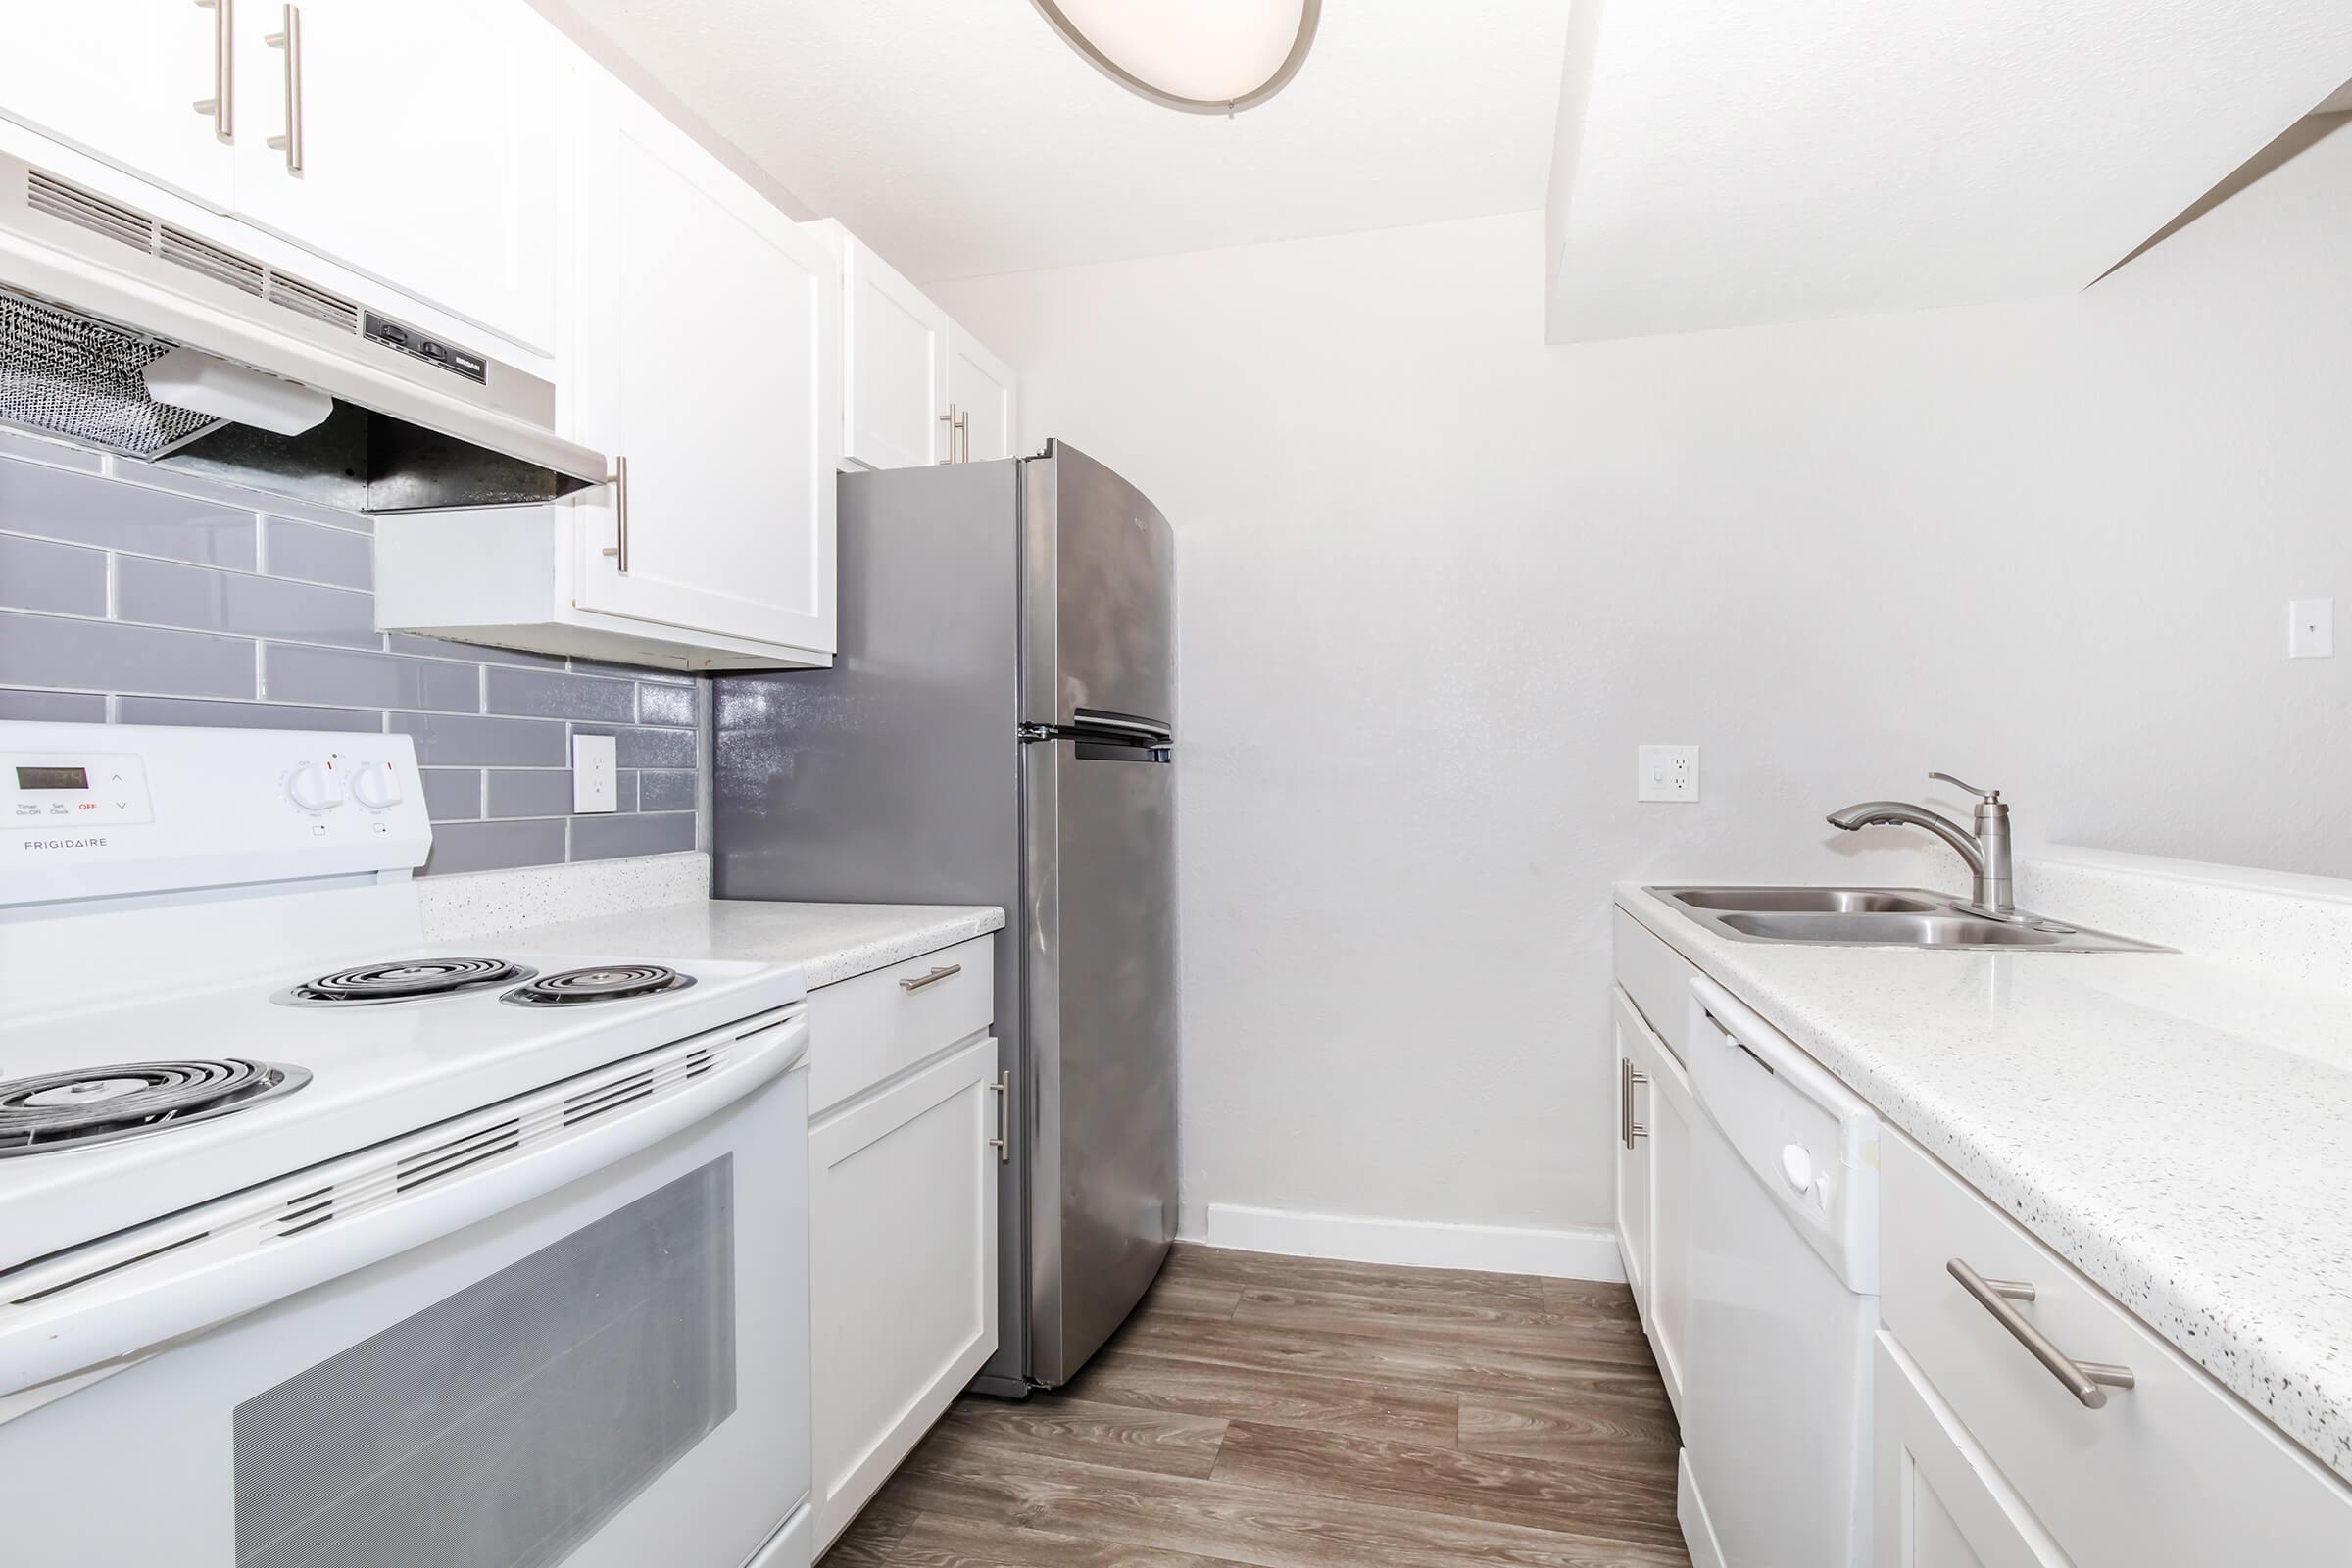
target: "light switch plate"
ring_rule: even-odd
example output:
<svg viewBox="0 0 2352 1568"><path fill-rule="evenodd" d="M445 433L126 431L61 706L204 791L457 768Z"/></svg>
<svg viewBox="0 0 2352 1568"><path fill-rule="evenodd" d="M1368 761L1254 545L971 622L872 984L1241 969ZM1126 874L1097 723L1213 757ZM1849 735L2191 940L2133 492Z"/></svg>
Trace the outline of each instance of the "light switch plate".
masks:
<svg viewBox="0 0 2352 1568"><path fill-rule="evenodd" d="M2318 658L2332 657L2332 599L2307 599L2289 602L2289 658Z"/></svg>
<svg viewBox="0 0 2352 1568"><path fill-rule="evenodd" d="M1637 801L1644 802L1693 803L1700 798L1699 748L1695 746L1664 745L1644 745L1638 748Z"/></svg>
<svg viewBox="0 0 2352 1568"><path fill-rule="evenodd" d="M576 734L572 739L573 812L578 813L613 812L616 808L616 737Z"/></svg>

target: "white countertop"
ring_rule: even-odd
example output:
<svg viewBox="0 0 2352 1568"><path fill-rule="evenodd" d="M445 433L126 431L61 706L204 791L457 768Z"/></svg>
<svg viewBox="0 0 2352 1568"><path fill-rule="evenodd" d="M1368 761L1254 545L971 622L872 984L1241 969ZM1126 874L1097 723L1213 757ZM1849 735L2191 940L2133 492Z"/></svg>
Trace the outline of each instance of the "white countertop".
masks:
<svg viewBox="0 0 2352 1568"><path fill-rule="evenodd" d="M501 952L607 953L615 958L765 960L797 966L811 990L1003 928L1004 912L996 906L827 904L701 899L590 918L536 925L503 936Z"/></svg>
<svg viewBox="0 0 2352 1568"><path fill-rule="evenodd" d="M1733 942L1627 882L1616 889L1616 903L1804 1048L1916 1140L2337 1473L2352 1481L2352 997L2184 954L1996 954L1830 948Z"/></svg>

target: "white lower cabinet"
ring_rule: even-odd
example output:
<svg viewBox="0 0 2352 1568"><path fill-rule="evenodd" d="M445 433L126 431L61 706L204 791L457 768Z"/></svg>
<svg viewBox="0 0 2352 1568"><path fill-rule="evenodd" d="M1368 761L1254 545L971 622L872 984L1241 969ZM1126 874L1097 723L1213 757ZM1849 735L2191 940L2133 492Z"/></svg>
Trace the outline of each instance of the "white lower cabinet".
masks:
<svg viewBox="0 0 2352 1568"><path fill-rule="evenodd" d="M1690 1306L1688 1275L1692 1118L1698 1111L1683 1065L1621 990L1614 994L1619 1083L1616 1225L1627 1277L1672 1404L1680 1411Z"/></svg>
<svg viewBox="0 0 2352 1568"><path fill-rule="evenodd" d="M1972 1450L1983 1454L2062 1556L1998 1556L1982 1544L1998 1534L1970 1534L1985 1563L2061 1561L2079 1568L2205 1568L2224 1563L2259 1563L2271 1568L2337 1568L2352 1560L2352 1491L2018 1224L1905 1137L1889 1132L1882 1140L1881 1285L1882 1346L1890 1339ZM2132 1386L2103 1388L2098 1405L2086 1405L2028 1348L2018 1328L2042 1335L2072 1361L2127 1369ZM1907 1429L1883 1429L1878 1433L1881 1497L1889 1484L1884 1468L1902 1469ZM1956 1278L1955 1261L2002 1288L1983 1302ZM1964 1529L1969 1521L1946 1498L1943 1504Z"/></svg>
<svg viewBox="0 0 2352 1568"><path fill-rule="evenodd" d="M810 1124L811 1291L815 1538L819 1551L845 1528L998 1348L997 1175L1003 1139L1010 1135L997 1064L999 1043L988 1031L993 943L986 938L814 992L811 1001L811 1060L843 1063L862 1084L838 1071L822 1086L812 1078L812 1105L832 1102ZM944 1053L922 1049L950 1028Z"/></svg>
<svg viewBox="0 0 2352 1568"><path fill-rule="evenodd" d="M2069 1568L2067 1558L1891 1337L1881 1331L1874 1353L1874 1561L1881 1568Z"/></svg>

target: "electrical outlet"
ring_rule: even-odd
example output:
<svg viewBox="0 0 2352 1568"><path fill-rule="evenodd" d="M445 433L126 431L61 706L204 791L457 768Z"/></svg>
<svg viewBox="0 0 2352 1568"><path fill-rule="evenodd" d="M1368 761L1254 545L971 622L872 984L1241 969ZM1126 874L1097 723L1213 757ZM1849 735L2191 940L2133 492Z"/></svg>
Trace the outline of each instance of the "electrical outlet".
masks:
<svg viewBox="0 0 2352 1568"><path fill-rule="evenodd" d="M616 738L612 736L575 735L572 739L573 812L578 813L613 812L616 808Z"/></svg>
<svg viewBox="0 0 2352 1568"><path fill-rule="evenodd" d="M2289 658L2332 658L2332 599L2310 599L2289 602Z"/></svg>
<svg viewBox="0 0 2352 1568"><path fill-rule="evenodd" d="M1700 799L1699 749L1695 746L1645 745L1638 748L1637 801L1690 803Z"/></svg>

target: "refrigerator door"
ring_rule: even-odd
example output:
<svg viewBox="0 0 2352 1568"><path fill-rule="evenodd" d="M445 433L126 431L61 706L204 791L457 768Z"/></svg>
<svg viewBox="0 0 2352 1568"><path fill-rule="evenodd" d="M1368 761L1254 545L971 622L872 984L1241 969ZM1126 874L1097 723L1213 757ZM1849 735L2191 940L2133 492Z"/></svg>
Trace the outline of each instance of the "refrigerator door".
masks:
<svg viewBox="0 0 2352 1568"><path fill-rule="evenodd" d="M1165 751L1064 739L1022 747L1027 829L1027 1013L1036 1135L1031 1141L1031 1378L1048 1388L1066 1382L1126 1318L1157 1274L1174 1234L1177 1155L1177 1029L1173 768Z"/></svg>
<svg viewBox="0 0 2352 1568"><path fill-rule="evenodd" d="M1026 722L1062 726L1081 725L1095 712L1172 728L1175 719L1172 531L1157 508L1118 474L1066 444L1054 440L1043 457L1023 463L1023 574L1021 717Z"/></svg>

